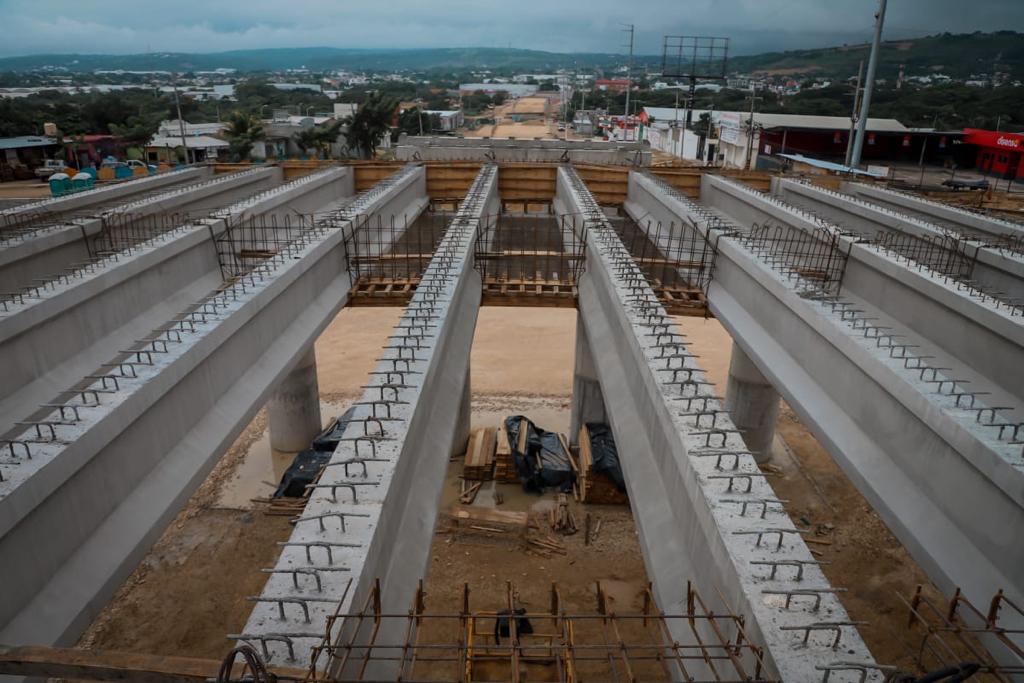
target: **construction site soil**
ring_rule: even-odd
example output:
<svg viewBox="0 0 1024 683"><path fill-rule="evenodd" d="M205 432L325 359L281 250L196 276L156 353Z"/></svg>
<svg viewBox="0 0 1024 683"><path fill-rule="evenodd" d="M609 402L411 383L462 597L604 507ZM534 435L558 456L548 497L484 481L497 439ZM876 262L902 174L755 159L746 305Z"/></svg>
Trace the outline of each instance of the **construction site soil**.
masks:
<svg viewBox="0 0 1024 683"><path fill-rule="evenodd" d="M225 635L240 632L252 607L247 597L259 594L265 580L260 568L274 565L278 542L290 534L288 517L266 515L264 506L251 500L269 495L290 456L270 453L263 411L259 413L78 643L83 647L165 655L219 658L232 647ZM896 594L909 595L917 583L928 583L920 569L787 406L780 413L776 454L765 472L797 525L810 529L809 546L819 559L831 562L822 568L835 586L849 589L839 596L853 619L870 622L859 629L877 661L908 666L905 626L907 615ZM597 541L586 547L582 533L562 538L567 552L542 556L508 543L463 539L439 524L424 585L428 611L457 607L464 582L469 584L476 606L502 607L507 583L513 581L526 604L538 609L548 605L551 583L558 584L567 611L594 612L594 584L599 580L618 610L640 610L647 579L629 507L573 504L578 520L588 513L603 520ZM480 313L471 361L474 426L496 426L506 414L525 414L548 431L568 429L576 314L570 309L483 308ZM401 308L350 308L342 311L317 342L318 373L326 420L338 414L357 396ZM729 335L715 319L682 318L678 321L712 380L724 388L731 346ZM530 495L511 484L501 484L502 510L544 512L558 494ZM461 462L452 461L442 504L442 517L459 493Z"/></svg>

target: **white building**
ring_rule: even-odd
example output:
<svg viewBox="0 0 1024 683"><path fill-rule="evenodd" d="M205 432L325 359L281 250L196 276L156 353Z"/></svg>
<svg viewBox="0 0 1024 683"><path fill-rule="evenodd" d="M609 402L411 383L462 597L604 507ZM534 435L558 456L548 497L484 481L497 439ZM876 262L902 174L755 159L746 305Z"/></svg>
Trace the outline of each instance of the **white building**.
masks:
<svg viewBox="0 0 1024 683"><path fill-rule="evenodd" d="M424 114L435 115L440 118L440 130L447 132L453 131L464 125L464 116L462 110L424 110Z"/></svg>

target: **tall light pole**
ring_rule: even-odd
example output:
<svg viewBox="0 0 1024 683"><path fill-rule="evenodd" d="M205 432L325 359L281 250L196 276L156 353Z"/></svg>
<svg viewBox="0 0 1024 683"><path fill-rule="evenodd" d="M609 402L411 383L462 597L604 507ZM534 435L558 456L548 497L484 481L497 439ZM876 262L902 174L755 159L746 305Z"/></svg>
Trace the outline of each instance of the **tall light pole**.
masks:
<svg viewBox="0 0 1024 683"><path fill-rule="evenodd" d="M634 38L635 28L634 24L629 24L623 31L629 33L629 40L628 45L629 53L626 76L627 85L626 86L626 92L625 109L623 127L623 140L625 141L628 131L628 122L630 106L631 80L633 61Z"/></svg>
<svg viewBox="0 0 1024 683"><path fill-rule="evenodd" d="M856 167L860 165L866 131L868 116L875 78L886 9L887 0L879 0L879 7L876 17L875 29L871 52L869 58L868 67L861 104L861 109L857 125L857 133L851 158L850 167Z"/></svg>
<svg viewBox="0 0 1024 683"><path fill-rule="evenodd" d="M858 108L860 103L861 85L863 78L863 73L864 63L861 59L856 81L853 104L851 114L851 123L845 159L845 164L848 168L851 164L851 160L854 140L858 118Z"/></svg>
<svg viewBox="0 0 1024 683"><path fill-rule="evenodd" d="M186 164L190 164L191 160L187 144L184 121L183 122L178 89L176 84L174 87L174 96L177 115L179 122L179 128L180 136L184 150Z"/></svg>

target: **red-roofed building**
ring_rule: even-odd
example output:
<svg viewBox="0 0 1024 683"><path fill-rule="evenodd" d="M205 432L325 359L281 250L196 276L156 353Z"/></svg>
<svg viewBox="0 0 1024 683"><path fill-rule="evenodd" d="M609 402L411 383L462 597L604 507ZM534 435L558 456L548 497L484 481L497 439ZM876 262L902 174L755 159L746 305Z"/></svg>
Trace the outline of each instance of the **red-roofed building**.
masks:
<svg viewBox="0 0 1024 683"><path fill-rule="evenodd" d="M1024 177L1024 134L1009 133L976 129L965 129L963 143L973 145L977 148L976 163L978 170L1004 178L1015 178Z"/></svg>
<svg viewBox="0 0 1024 683"><path fill-rule="evenodd" d="M629 89L631 84L630 80L626 79L597 79L594 83L595 88L599 90L623 93Z"/></svg>

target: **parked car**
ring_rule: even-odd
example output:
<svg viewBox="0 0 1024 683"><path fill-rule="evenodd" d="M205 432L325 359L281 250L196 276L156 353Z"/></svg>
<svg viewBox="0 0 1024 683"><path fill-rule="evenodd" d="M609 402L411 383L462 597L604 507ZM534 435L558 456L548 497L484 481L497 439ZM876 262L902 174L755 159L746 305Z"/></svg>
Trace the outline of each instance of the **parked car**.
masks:
<svg viewBox="0 0 1024 683"><path fill-rule="evenodd" d="M68 168L63 160L44 159L42 166L37 167L34 171L36 177L44 181L54 174L66 172Z"/></svg>
<svg viewBox="0 0 1024 683"><path fill-rule="evenodd" d="M110 168L127 167L132 169L137 168L147 168L147 166L144 162L137 160L132 160L122 161L109 157L101 163L101 167L106 168Z"/></svg>

